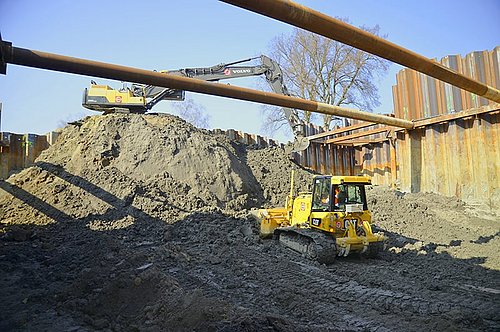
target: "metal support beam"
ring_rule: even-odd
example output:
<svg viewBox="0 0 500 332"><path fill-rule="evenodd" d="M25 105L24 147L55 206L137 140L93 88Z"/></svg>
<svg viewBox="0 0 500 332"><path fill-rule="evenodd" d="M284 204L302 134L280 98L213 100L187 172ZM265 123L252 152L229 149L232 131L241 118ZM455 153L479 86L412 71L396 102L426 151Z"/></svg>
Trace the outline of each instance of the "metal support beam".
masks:
<svg viewBox="0 0 500 332"><path fill-rule="evenodd" d="M327 145L349 146L357 147L359 146L363 146L373 144L381 143L387 141L389 141L389 138L385 137L381 137L383 138L365 139L352 139L338 142L328 143Z"/></svg>
<svg viewBox="0 0 500 332"><path fill-rule="evenodd" d="M363 122L358 124L340 128L329 131L316 134L307 137L310 141L315 140L329 136L340 134L345 132L352 131L356 130L375 125L377 123L371 123Z"/></svg>
<svg viewBox="0 0 500 332"><path fill-rule="evenodd" d="M327 140L321 143L329 144L336 143L338 143L344 141L351 140L356 138L363 137L386 132L392 129L393 128L387 127L380 127L382 128L371 129L373 130L362 131L355 133L330 139Z"/></svg>
<svg viewBox="0 0 500 332"><path fill-rule="evenodd" d="M367 32L321 13L288 0L221 0L225 2L282 21L354 47L397 63L481 96L490 100L500 103L500 91L497 89L458 73L439 63Z"/></svg>
<svg viewBox="0 0 500 332"><path fill-rule="evenodd" d="M214 83L192 78L173 75L135 68L88 60L21 48L13 47L10 43L2 41L0 45L3 60L7 63L24 66L97 77L178 89L212 95L250 101L278 106L293 108L314 112L384 124L409 129L413 128L413 122L406 120L365 112L359 110L340 107L294 97L223 84Z"/></svg>
<svg viewBox="0 0 500 332"><path fill-rule="evenodd" d="M460 112L442 115L420 120L415 120L415 128L419 127L423 127L439 123L445 122L452 121L469 117L475 117L481 114L488 113L492 113L496 112L500 109L500 105L491 104L493 105L480 107L480 108L465 110Z"/></svg>

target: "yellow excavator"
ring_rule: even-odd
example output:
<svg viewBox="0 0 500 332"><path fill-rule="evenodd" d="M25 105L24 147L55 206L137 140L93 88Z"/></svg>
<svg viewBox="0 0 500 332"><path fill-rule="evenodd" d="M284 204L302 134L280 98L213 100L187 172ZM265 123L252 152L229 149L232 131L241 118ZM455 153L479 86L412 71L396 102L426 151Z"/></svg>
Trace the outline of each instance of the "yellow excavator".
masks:
<svg viewBox="0 0 500 332"><path fill-rule="evenodd" d="M273 237L286 247L298 252L310 259L326 264L334 263L336 256L346 256L353 253L360 253L370 257L376 257L378 253L385 249L386 238L383 233L374 233L372 229L371 213L368 209L365 190L365 186L371 185L371 180L364 176L328 176L322 175L314 176L312 192L301 192L294 198L293 179L294 175L292 170L291 183L291 190L284 207L259 210L258 214L261 219L260 230L260 237L265 238Z"/></svg>
<svg viewBox="0 0 500 332"><path fill-rule="evenodd" d="M102 85L92 81L90 88L84 90L82 106L91 110L107 113L145 113L152 109L156 104L163 100L176 101L184 101L185 91L176 89L139 84L133 84L129 87L125 85L120 90L116 90L106 85ZM222 63L210 67L194 68L187 68L169 71L163 70L159 72L166 74L195 78L206 81L217 82L222 80L264 75L273 92L285 95L290 95L284 83L282 71L278 63L265 55L228 63ZM294 142L286 148L288 152L301 151L309 147L309 141L305 136L305 124L300 118L296 109L284 107L283 111L294 134ZM239 65L259 58L262 64L256 65Z"/></svg>

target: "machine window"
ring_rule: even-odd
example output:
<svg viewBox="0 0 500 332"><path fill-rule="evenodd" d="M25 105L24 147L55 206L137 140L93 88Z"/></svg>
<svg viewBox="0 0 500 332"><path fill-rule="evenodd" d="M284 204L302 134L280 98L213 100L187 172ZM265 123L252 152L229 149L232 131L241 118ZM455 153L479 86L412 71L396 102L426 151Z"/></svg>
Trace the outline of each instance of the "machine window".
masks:
<svg viewBox="0 0 500 332"><path fill-rule="evenodd" d="M331 197L330 191L331 185L331 180L328 176L324 178L316 178L314 184L313 192L312 211L331 211L330 206L331 208L331 201L330 197Z"/></svg>
<svg viewBox="0 0 500 332"><path fill-rule="evenodd" d="M363 204L365 211L366 209L366 201L364 187L363 185L337 185L333 187L334 201L334 205L333 209L336 210L345 211L345 204Z"/></svg>

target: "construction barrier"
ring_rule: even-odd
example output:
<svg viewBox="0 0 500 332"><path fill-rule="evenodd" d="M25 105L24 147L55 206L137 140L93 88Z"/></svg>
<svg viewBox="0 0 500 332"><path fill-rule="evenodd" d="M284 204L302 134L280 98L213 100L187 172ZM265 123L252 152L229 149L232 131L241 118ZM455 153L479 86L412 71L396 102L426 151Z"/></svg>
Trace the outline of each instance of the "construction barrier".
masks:
<svg viewBox="0 0 500 332"><path fill-rule="evenodd" d="M58 132L52 132L46 135L26 134L18 134L6 132L0 132L0 179L6 179L14 172L21 170L32 165L37 157L57 139Z"/></svg>
<svg viewBox="0 0 500 332"><path fill-rule="evenodd" d="M411 69L403 69L396 74L396 85L392 86L395 117L411 120L420 119L476 108L495 103L477 95L453 86ZM447 55L440 60L441 64L452 69L457 72L489 85L498 89L500 88L500 45L489 51L473 51L463 57L459 55Z"/></svg>
<svg viewBox="0 0 500 332"><path fill-rule="evenodd" d="M499 148L500 126L500 105L493 105L434 117L415 122L415 129L405 130L374 124L361 129L345 130L342 134L325 136L320 140L313 140L307 150L294 155L296 162L321 174L344 175L357 175L361 174L371 176L373 184L396 187L409 192L433 192L448 196L455 196L465 201L484 200L500 195L500 152ZM318 130L310 136L322 133L320 128L310 126L309 131ZM346 128L356 128L356 124Z"/></svg>

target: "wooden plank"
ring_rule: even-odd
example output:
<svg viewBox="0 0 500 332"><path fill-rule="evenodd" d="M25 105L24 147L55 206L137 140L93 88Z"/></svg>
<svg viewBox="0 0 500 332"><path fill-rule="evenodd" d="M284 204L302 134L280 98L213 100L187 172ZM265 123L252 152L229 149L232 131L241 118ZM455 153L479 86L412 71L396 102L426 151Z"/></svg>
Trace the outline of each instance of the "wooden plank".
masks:
<svg viewBox="0 0 500 332"><path fill-rule="evenodd" d="M462 111L460 112L448 114L443 115L421 120L415 120L415 128L421 127L443 122L464 118L485 113L492 113L498 111L500 108L500 106L497 104L491 106Z"/></svg>
<svg viewBox="0 0 500 332"><path fill-rule="evenodd" d="M330 144L331 143L335 143L361 137L367 136L384 132L388 131L392 129L392 127L388 126L378 128L374 129L365 131L363 131L356 133L335 138L326 140L324 143Z"/></svg>
<svg viewBox="0 0 500 332"><path fill-rule="evenodd" d="M386 137L381 137L383 138L371 139L360 139L344 141L334 143L330 143L330 145L352 146L359 146L379 143L390 140Z"/></svg>
<svg viewBox="0 0 500 332"><path fill-rule="evenodd" d="M313 135L306 137L310 140L313 140L339 134L346 132L360 129L371 126L376 125L376 123L365 122L361 122L361 123L354 125L333 130Z"/></svg>

